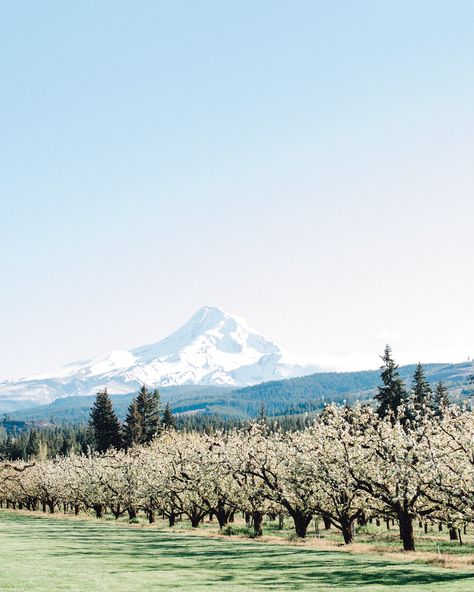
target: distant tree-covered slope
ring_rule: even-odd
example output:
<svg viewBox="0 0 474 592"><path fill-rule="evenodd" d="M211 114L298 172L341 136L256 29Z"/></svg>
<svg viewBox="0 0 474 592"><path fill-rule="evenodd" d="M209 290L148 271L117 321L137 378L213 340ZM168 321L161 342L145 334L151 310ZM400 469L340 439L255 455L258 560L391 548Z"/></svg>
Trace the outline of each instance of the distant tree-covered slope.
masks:
<svg viewBox="0 0 474 592"><path fill-rule="evenodd" d="M264 403L269 414L287 413L293 411L310 411L322 407L329 402L346 403L352 404L357 401L371 399L380 383L380 370L336 373L332 372L322 373L286 380L274 381L240 389L232 393L232 403L237 397L243 405L247 401L247 410L251 409L256 414L260 404ZM474 365L470 362L462 364L429 364L424 366L428 381L433 385L441 380L447 383L453 389L466 382L469 372L473 371ZM408 365L400 368L400 376L410 385L416 365Z"/></svg>
<svg viewBox="0 0 474 592"><path fill-rule="evenodd" d="M70 396L57 399L50 404L37 406L4 414L9 420L40 422L48 422L58 424L74 424L87 422L95 396ZM213 402L222 398L232 391L232 388L224 387L193 385L164 387L159 389L161 397L165 403L169 401L174 408L178 403L181 411L190 411L203 408L203 401L211 400ZM133 392L128 394L111 396L114 408L120 420L123 421L126 415L128 406L137 393Z"/></svg>
<svg viewBox="0 0 474 592"><path fill-rule="evenodd" d="M237 389L211 386L185 386L167 387L160 389L163 402L170 402L174 412L183 416L210 415L236 419L252 418L258 416L262 403L268 416L293 415L321 410L327 403L333 402L353 404L357 401L363 401L372 399L380 382L380 370L354 372L325 372L297 378L262 383L251 387ZM94 397L73 397L60 398L50 404L8 413L9 420L50 422L57 424L87 422ZM462 364L428 364L424 366L427 379L433 386L441 380L448 386L452 397L468 398L473 395L474 386L468 383L469 375L474 373L474 363L467 362ZM129 404L136 393L112 396L114 408L120 420L123 421ZM408 365L400 368L400 374L409 387L416 365Z"/></svg>

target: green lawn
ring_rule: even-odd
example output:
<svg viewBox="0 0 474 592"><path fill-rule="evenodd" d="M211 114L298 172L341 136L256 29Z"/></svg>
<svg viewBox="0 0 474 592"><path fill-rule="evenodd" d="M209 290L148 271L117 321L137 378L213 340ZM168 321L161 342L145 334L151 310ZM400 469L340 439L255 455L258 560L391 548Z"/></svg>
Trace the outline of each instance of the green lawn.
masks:
<svg viewBox="0 0 474 592"><path fill-rule="evenodd" d="M474 588L474 574L436 568L426 565L385 559L375 555L355 555L338 552L313 550L296 547L202 537L173 532L167 529L142 529L87 520L63 520L24 515L1 511L0 516L0 590L22 592L91 592L212 591L287 591L291 590L336 592L345 590L362 591L441 591L472 592Z"/></svg>

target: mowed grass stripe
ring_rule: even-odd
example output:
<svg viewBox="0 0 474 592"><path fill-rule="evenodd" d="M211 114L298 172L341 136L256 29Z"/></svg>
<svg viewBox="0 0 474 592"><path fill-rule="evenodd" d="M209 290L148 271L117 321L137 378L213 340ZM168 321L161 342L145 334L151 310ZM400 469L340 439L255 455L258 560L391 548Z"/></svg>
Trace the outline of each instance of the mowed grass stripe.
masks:
<svg viewBox="0 0 474 592"><path fill-rule="evenodd" d="M176 590L191 591L239 591L268 590L335 591L351 590L404 592L439 591L473 592L474 573L440 569L425 565L381 558L376 555L355 555L339 552L321 551L294 547L193 536L162 529L137 529L90 521L62 520L16 514L12 512L0 512L0 587L1 591L30 592L101 592L148 592Z"/></svg>

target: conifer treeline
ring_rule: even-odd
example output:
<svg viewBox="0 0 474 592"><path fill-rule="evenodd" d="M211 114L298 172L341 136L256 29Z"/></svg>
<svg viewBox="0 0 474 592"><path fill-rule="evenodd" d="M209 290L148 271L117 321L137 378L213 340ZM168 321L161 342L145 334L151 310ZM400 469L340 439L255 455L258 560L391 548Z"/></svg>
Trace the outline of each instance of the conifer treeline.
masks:
<svg viewBox="0 0 474 592"><path fill-rule="evenodd" d="M440 381L437 385L434 392L426 379L424 369L421 363L417 364L412 380L411 392L407 389L403 380L400 376L397 365L393 358L391 347L386 345L382 358L381 374L382 386L378 387L378 392L374 398L378 402L377 413L382 419L390 415L395 419L404 420L399 414L406 414L405 419L413 419L409 415L414 413L423 415L429 410L439 417L443 416L444 412L450 403L447 387Z"/></svg>
<svg viewBox="0 0 474 592"><path fill-rule="evenodd" d="M111 399L106 389L98 392L90 416L89 425L93 447L99 452L104 452L112 447L117 450L151 442L154 437L160 433L163 427L176 427L175 420L168 402L162 414L160 396L158 389L151 391L143 384L138 394L130 403L124 423L121 425L113 408Z"/></svg>
<svg viewBox="0 0 474 592"><path fill-rule="evenodd" d="M0 457L13 460L37 458L41 459L74 453L83 453L90 449L103 452L111 448L124 449L149 442L167 426L191 432L213 432L217 430L228 430L248 424L246 420L208 414L191 413L174 416L169 403L162 409L159 390L149 390L144 384L130 404L123 425L119 420L106 389L97 393L91 412L88 425L32 428L11 434L0 433ZM428 409L440 418L444 411L450 404L447 387L440 381L433 391L426 379L423 366L418 364L413 375L411 388L407 387L399 372L399 368L393 358L391 348L387 345L382 357L381 380L375 399L378 415L382 418L390 415L398 419L400 412L408 415L405 419L413 419L407 414L420 413ZM297 406L287 414L273 417L261 406L260 415L264 415L270 430L278 428L286 432L302 430L311 424L317 411L303 406Z"/></svg>

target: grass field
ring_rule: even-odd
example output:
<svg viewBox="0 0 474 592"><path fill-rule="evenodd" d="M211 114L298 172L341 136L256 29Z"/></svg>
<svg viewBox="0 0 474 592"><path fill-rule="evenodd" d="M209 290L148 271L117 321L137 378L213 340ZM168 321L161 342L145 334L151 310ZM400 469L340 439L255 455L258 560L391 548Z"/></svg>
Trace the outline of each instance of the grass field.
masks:
<svg viewBox="0 0 474 592"><path fill-rule="evenodd" d="M0 590L20 592L99 592L206 591L313 591L366 591L417 592L440 591L472 592L474 588L474 573L437 568L424 564L373 554L352 554L329 550L317 550L288 545L259 543L223 538L216 538L161 528L146 529L89 520L62 519L0 511Z"/></svg>

